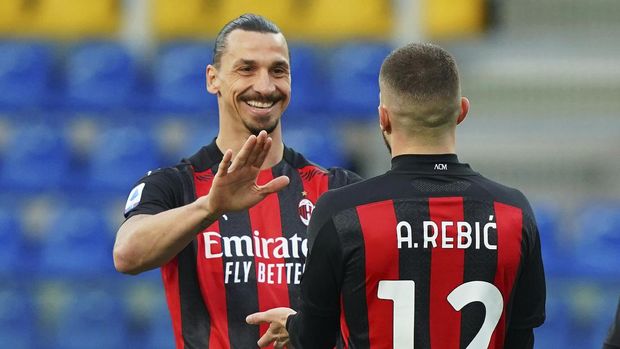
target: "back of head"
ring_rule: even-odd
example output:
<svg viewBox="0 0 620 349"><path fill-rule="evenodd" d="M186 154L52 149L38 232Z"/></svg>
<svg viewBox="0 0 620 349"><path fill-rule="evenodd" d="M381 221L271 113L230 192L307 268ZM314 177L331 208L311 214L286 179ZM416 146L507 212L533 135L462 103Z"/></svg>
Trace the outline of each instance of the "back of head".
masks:
<svg viewBox="0 0 620 349"><path fill-rule="evenodd" d="M442 129L456 125L456 118L460 110L460 86L457 66L453 57L439 46L427 43L412 43L395 50L384 60L380 73L381 101L404 128L420 132Z"/></svg>
<svg viewBox="0 0 620 349"><path fill-rule="evenodd" d="M263 33L270 33L277 34L281 33L280 29L272 22L266 18L255 14L244 14L230 21L221 29L216 38L214 47L213 58L213 62L214 66L219 67L222 54L226 48L228 35L233 31L238 29L247 31Z"/></svg>

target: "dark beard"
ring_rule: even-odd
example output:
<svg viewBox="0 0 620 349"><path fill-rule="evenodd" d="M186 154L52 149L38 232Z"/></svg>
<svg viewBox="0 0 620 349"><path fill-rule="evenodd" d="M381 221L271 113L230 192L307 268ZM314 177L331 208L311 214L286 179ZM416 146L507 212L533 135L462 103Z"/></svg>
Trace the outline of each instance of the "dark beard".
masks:
<svg viewBox="0 0 620 349"><path fill-rule="evenodd" d="M391 156L392 152L392 149L385 135L385 132L383 131L381 131L381 134L383 138L385 144Z"/></svg>
<svg viewBox="0 0 620 349"><path fill-rule="evenodd" d="M258 136L261 131L264 130L269 134L270 134L276 129L279 124L280 119L277 119L274 124L269 127L265 128L260 128L254 127L245 122L244 121L244 125L248 131L252 134L256 136Z"/></svg>

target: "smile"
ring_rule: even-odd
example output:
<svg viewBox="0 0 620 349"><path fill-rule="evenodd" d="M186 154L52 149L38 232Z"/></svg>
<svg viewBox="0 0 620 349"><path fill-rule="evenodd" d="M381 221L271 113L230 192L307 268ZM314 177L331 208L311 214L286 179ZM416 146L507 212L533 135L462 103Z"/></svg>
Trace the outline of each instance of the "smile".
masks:
<svg viewBox="0 0 620 349"><path fill-rule="evenodd" d="M264 102L252 100L248 100L250 101L245 101L245 103L254 108L264 109L268 109L272 107L275 103L274 101Z"/></svg>

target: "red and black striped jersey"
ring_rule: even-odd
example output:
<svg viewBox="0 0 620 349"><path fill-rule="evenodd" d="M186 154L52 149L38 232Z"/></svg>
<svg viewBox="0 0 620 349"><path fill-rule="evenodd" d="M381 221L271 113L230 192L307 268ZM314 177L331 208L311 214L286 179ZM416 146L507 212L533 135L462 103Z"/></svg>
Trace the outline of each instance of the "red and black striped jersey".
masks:
<svg viewBox="0 0 620 349"><path fill-rule="evenodd" d="M191 244L161 268L177 348L252 348L267 328L247 325L244 318L249 314L280 306L298 308L301 278L307 253L307 226L316 201L324 192L359 180L358 175L340 168L326 170L309 162L300 154L289 148L285 147L282 161L272 168L259 172L258 184L263 184L276 177L286 174L290 179L290 184L281 191L270 195L249 210L227 213L216 222L198 234ZM222 156L214 141L177 166L156 171L142 178L130 196L125 214L126 218L139 214L154 214L187 204L208 193Z"/></svg>
<svg viewBox="0 0 620 349"><path fill-rule="evenodd" d="M415 348L434 349L527 348L533 345L532 328L542 325L545 315L545 282L537 227L528 201L520 192L487 179L459 161L456 155L402 155L392 159L392 169L383 175L326 193L318 202L309 227L309 254L302 284L302 306L296 315L289 317L287 325L294 348L332 348L340 328L346 348L368 349L385 348L411 349Z"/></svg>

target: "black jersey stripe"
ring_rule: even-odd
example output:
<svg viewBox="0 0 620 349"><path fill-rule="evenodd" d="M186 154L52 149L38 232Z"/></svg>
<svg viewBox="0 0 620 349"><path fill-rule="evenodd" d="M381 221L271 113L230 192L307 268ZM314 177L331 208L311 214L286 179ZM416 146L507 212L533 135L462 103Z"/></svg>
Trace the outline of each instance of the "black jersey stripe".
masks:
<svg viewBox="0 0 620 349"><path fill-rule="evenodd" d="M423 320L429 318L430 289L430 278L431 250L423 247L423 222L430 220L430 216L428 206L428 200L422 199L420 200L400 200L395 202L395 211L398 222L405 222L409 223L411 227L412 243L410 248L403 243L403 245L399 252L400 279L405 280L413 280L415 283L415 315L414 338L415 348L430 348L430 330L428 325L428 321ZM406 234L407 226L403 225L399 233L401 237Z"/></svg>
<svg viewBox="0 0 620 349"><path fill-rule="evenodd" d="M280 204L281 224L283 237L292 242L290 246L289 257L285 259L287 273L287 277L289 285L298 285L301 280L301 274L305 260L305 255L302 250L302 242L307 238L306 225L301 221L298 204L303 198L304 189L302 179L297 171L288 165L274 167L272 170L274 178L283 175L289 176L290 182L286 189L278 192L278 200ZM300 308L300 287L289 287L288 289L291 308L296 309ZM307 241L305 245L307 249Z"/></svg>
<svg viewBox="0 0 620 349"><path fill-rule="evenodd" d="M250 247L246 246L247 242L239 240L228 240L233 251L240 248L242 257L233 252L230 256L222 255L224 271L224 284L226 292L226 305L228 317L228 334L231 348L253 348L259 335L259 326L249 325L245 322L246 315L259 311L258 302L254 257L246 253ZM239 212L227 213L225 218L219 218L219 225L222 236L230 238L244 236L251 230L248 210Z"/></svg>
<svg viewBox="0 0 620 349"><path fill-rule="evenodd" d="M358 216L355 208L351 208L341 212L333 217L333 221L340 237L343 251L343 259L347 266L347 272L344 276L343 287L341 291L346 323L350 333L350 337L345 345L351 348L364 349L368 349L370 346L368 335L369 331L365 281L366 276L365 265L365 247Z"/></svg>
<svg viewBox="0 0 620 349"><path fill-rule="evenodd" d="M181 321L184 349L188 349L209 348L209 343L211 322L203 300L197 278L196 265L196 247L194 241L185 248L177 255L178 265L178 275L180 302Z"/></svg>
<svg viewBox="0 0 620 349"><path fill-rule="evenodd" d="M463 282L478 281L484 281L490 283L494 282L495 275L497 264L497 250L489 249L485 247L483 235L476 236L476 225L480 228L477 230L483 232L484 225L490 220L495 221L494 216L494 210L490 203L471 199L466 197L464 200L464 221L468 222L473 229L471 236L471 246L465 250L465 254ZM484 306L481 302L471 302L461 309L462 318L461 325L461 335L460 348L466 348L480 330L483 324L486 314L486 310ZM493 246L497 246L497 231L494 229L490 229L488 243Z"/></svg>

